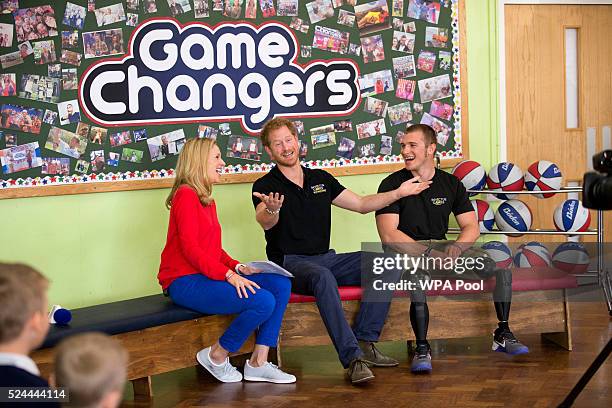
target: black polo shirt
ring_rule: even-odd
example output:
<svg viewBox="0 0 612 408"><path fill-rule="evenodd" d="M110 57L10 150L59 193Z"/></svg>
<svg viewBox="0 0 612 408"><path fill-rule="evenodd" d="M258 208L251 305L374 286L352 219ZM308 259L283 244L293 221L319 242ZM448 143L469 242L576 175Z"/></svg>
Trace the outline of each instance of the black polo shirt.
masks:
<svg viewBox="0 0 612 408"><path fill-rule="evenodd" d="M266 252L269 260L283 266L283 255L315 255L325 253L329 250L331 225L331 203L345 188L332 175L325 171L317 169L309 169L302 166L304 177L303 189L285 177L276 165L270 172L253 183L252 191L267 194L277 192L284 195L284 200L277 224L270 229L265 231L266 244ZM262 201L253 195L253 204L255 208Z"/></svg>
<svg viewBox="0 0 612 408"><path fill-rule="evenodd" d="M427 240L432 239L441 240L446 239L445 235L448 229L449 218L451 211L455 216L473 210L468 194L462 183L453 175L436 168L432 183L429 188L425 190L418 195L405 197L376 212L376 215L383 214L400 214L398 229L415 240ZM391 174L382 181L378 189L379 193L393 190L399 187L403 182L413 178L412 173L405 168Z"/></svg>

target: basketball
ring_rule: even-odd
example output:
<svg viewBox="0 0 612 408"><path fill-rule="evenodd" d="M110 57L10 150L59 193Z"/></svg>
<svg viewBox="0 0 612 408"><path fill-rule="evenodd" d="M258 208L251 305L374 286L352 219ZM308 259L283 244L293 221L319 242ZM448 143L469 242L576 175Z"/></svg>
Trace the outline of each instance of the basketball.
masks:
<svg viewBox="0 0 612 408"><path fill-rule="evenodd" d="M510 248L504 243L499 241L491 241L482 245L482 249L496 262L496 266L502 269L506 269L511 267L513 263L512 253Z"/></svg>
<svg viewBox="0 0 612 408"><path fill-rule="evenodd" d="M501 231L514 232L524 232L530 229L532 222L532 215L531 211L524 202L517 200L509 200L502 203L498 208L495 214L495 223ZM507 234L511 236L519 236L522 234Z"/></svg>
<svg viewBox="0 0 612 408"><path fill-rule="evenodd" d="M572 232L580 232L585 231L589 228L591 218L590 213L587 209L583 207L581 202L576 199L568 199L563 202L555 209L553 217L555 226L559 231Z"/></svg>
<svg viewBox="0 0 612 408"><path fill-rule="evenodd" d="M524 183L523 173L520 168L512 163L503 162L493 166L487 177L487 185L489 189L500 189L503 191L520 191L523 189ZM495 194L499 199L506 200L514 198L517 195L507 194Z"/></svg>
<svg viewBox="0 0 612 408"><path fill-rule="evenodd" d="M562 175L557 165L551 162L543 160L540 160L530 165L524 177L526 188L530 191L542 191L557 190L562 187ZM533 195L539 198L547 198L552 197L555 193L542 193Z"/></svg>
<svg viewBox="0 0 612 408"><path fill-rule="evenodd" d="M492 231L494 226L494 214L487 202L483 200L476 199L470 201L476 213L479 225L480 231L483 232Z"/></svg>
<svg viewBox="0 0 612 408"><path fill-rule="evenodd" d="M520 245L514 258L514 263L516 267L524 268L537 267L547 267L551 265L551 257L547 248L542 244L538 242L528 242L528 243Z"/></svg>
<svg viewBox="0 0 612 408"><path fill-rule="evenodd" d="M452 169L451 173L459 179L467 190L481 190L485 187L486 181L486 173L483 167L478 162L466 160L459 163ZM470 193L470 197L479 194L477 193Z"/></svg>
<svg viewBox="0 0 612 408"><path fill-rule="evenodd" d="M552 257L552 263L554 267L569 273L581 274L587 272L590 261L588 252L583 244L576 242L567 242L558 246L555 250Z"/></svg>

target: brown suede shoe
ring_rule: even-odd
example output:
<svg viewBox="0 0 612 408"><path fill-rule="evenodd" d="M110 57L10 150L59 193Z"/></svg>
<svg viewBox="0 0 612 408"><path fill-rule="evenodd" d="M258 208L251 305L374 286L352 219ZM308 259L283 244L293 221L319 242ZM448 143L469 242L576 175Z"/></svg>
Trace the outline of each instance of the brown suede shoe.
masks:
<svg viewBox="0 0 612 408"><path fill-rule="evenodd" d="M393 367L399 365L398 361L381 353L375 346L374 342L359 341L359 345L364 354L362 360L375 367Z"/></svg>
<svg viewBox="0 0 612 408"><path fill-rule="evenodd" d="M352 360L347 371L347 376L350 380L352 384L364 383L373 380L374 376L372 372L368 367L367 363L360 358Z"/></svg>

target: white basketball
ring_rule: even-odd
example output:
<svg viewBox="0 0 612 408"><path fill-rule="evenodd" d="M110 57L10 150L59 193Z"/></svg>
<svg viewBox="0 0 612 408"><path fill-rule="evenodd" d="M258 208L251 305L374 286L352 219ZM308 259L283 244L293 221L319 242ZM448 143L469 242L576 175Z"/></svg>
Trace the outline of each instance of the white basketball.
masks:
<svg viewBox="0 0 612 408"><path fill-rule="evenodd" d="M530 242L525 244L520 245L515 255L514 260L514 265L521 268L540 267L547 267L551 265L551 257L547 248L542 244L538 242Z"/></svg>
<svg viewBox="0 0 612 408"><path fill-rule="evenodd" d="M496 189L504 191L520 191L523 189L524 183L523 173L520 168L512 163L503 162L494 166L489 172L487 179L487 185L489 189ZM494 194L501 199L506 200L514 198L517 195L507 194Z"/></svg>
<svg viewBox="0 0 612 408"><path fill-rule="evenodd" d="M512 254L511 250L505 243L497 241L491 241L482 245L482 249L486 251L489 256L496 262L496 266L502 269L506 269L512 266L513 262Z"/></svg>
<svg viewBox="0 0 612 408"><path fill-rule="evenodd" d="M470 201L476 213L481 233L482 232L492 231L494 226L494 214L489 205L486 201L476 199Z"/></svg>
<svg viewBox="0 0 612 408"><path fill-rule="evenodd" d="M524 202L517 200L509 200L500 204L495 214L495 220L496 224L501 231L514 232L524 232L530 230L532 223L532 214L529 208ZM507 234L511 236L519 236L522 234Z"/></svg>
<svg viewBox="0 0 612 408"><path fill-rule="evenodd" d="M557 165L549 161L541 160L530 165L524 177L526 188L530 191L541 191L556 190L561 189L563 177ZM555 193L543 193L539 194L533 194L538 198L547 198L552 197Z"/></svg>
<svg viewBox="0 0 612 408"><path fill-rule="evenodd" d="M589 255L584 245L577 242L567 242L558 246L553 253L552 260L553 266L568 273L581 274L587 272L590 261Z"/></svg>
<svg viewBox="0 0 612 408"><path fill-rule="evenodd" d="M475 161L466 160L460 162L452 169L451 173L459 179L467 190L480 190L484 189L486 182L486 173L483 167ZM476 195L479 193L470 193L470 196Z"/></svg>
<svg viewBox="0 0 612 408"><path fill-rule="evenodd" d="M556 207L553 215L555 227L560 231L571 232L579 232L586 231L589 227L591 218L590 213L582 204L579 200L575 199L566 200Z"/></svg>

